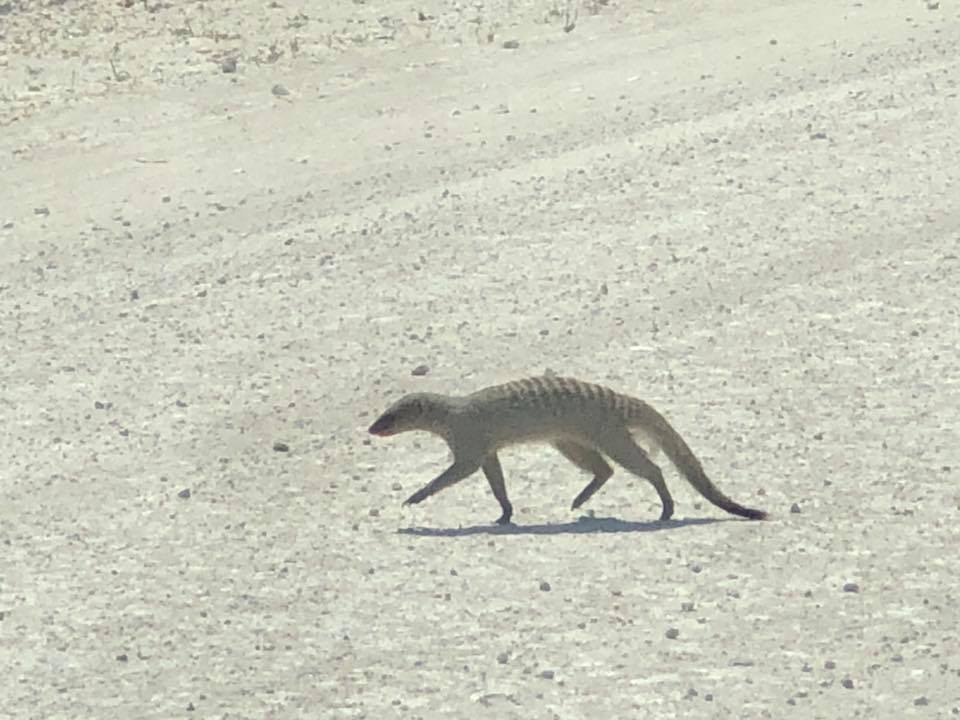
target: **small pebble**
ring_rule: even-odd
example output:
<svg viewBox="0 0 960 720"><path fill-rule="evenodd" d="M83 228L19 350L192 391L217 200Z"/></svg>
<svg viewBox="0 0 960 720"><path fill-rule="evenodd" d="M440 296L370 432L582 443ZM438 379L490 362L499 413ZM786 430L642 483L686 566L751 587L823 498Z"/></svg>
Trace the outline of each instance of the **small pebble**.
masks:
<svg viewBox="0 0 960 720"><path fill-rule="evenodd" d="M924 696L920 696L914 700L914 706L927 706L929 703L928 699Z"/></svg>
<svg viewBox="0 0 960 720"><path fill-rule="evenodd" d="M422 376L426 375L429 371L429 367L425 364L421 364L416 367L411 371L411 375L416 376Z"/></svg>
<svg viewBox="0 0 960 720"><path fill-rule="evenodd" d="M229 57L222 61L221 68L222 72L228 74L236 72L237 68L237 59L234 57Z"/></svg>
<svg viewBox="0 0 960 720"><path fill-rule="evenodd" d="M853 689L854 685L852 679L848 678L844 678L841 683L844 688L849 689Z"/></svg>
<svg viewBox="0 0 960 720"><path fill-rule="evenodd" d="M380 513L379 509L373 508L369 510L369 516L374 517L379 517Z"/></svg>
<svg viewBox="0 0 960 720"><path fill-rule="evenodd" d="M797 503L793 503L790 508L790 512L794 514L799 514L801 513L801 509L799 505Z"/></svg>
<svg viewBox="0 0 960 720"><path fill-rule="evenodd" d="M191 491L188 487L178 492L178 496L182 499L189 499L191 496Z"/></svg>
<svg viewBox="0 0 960 720"><path fill-rule="evenodd" d="M859 593L860 589L857 583L850 582L844 584L842 588L844 592L855 593Z"/></svg>
<svg viewBox="0 0 960 720"><path fill-rule="evenodd" d="M829 660L825 662L824 667L827 669L834 669L836 668L836 664L833 660Z"/></svg>
<svg viewBox="0 0 960 720"><path fill-rule="evenodd" d="M272 88L271 92L276 96L287 96L291 93L286 87L281 84L275 84Z"/></svg>
<svg viewBox="0 0 960 720"><path fill-rule="evenodd" d="M126 653L123 653L116 656L116 660L120 662L128 662L128 657Z"/></svg>
<svg viewBox="0 0 960 720"><path fill-rule="evenodd" d="M500 664L505 664L508 662L509 656L507 652L502 652L497 655L497 662Z"/></svg>
<svg viewBox="0 0 960 720"><path fill-rule="evenodd" d="M273 450L279 452L289 452L289 446L285 443L280 441L276 441L273 446Z"/></svg>
<svg viewBox="0 0 960 720"><path fill-rule="evenodd" d="M681 602L681 610L684 612L693 612L695 606L693 602Z"/></svg>
<svg viewBox="0 0 960 720"><path fill-rule="evenodd" d="M555 675L555 671L551 670L544 670L540 673L540 677L544 679L550 680L554 679Z"/></svg>
<svg viewBox="0 0 960 720"><path fill-rule="evenodd" d="M693 564L690 568L693 573L697 574L701 572L703 567L699 564Z"/></svg>
<svg viewBox="0 0 960 720"><path fill-rule="evenodd" d="M551 590L551 588L550 584L546 581L542 581L539 586L540 590L546 592Z"/></svg>
<svg viewBox="0 0 960 720"><path fill-rule="evenodd" d="M520 45L519 40L508 40L503 42L502 47L505 49L518 49Z"/></svg>
<svg viewBox="0 0 960 720"><path fill-rule="evenodd" d="M676 628L668 628L665 634L666 638L670 639L674 639L678 638L679 634L679 630Z"/></svg>

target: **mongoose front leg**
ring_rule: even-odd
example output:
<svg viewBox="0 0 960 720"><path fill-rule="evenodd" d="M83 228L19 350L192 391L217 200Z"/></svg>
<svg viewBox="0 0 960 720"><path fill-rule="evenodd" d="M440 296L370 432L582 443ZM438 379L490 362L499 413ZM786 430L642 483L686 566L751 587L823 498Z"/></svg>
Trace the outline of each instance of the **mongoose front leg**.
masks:
<svg viewBox="0 0 960 720"><path fill-rule="evenodd" d="M674 507L673 501L664 481L661 470L656 464L651 461L644 450L636 444L630 435L626 433L621 437L598 439L601 449L609 458L637 476L647 479L657 491L662 504L661 522L672 518Z"/></svg>
<svg viewBox="0 0 960 720"><path fill-rule="evenodd" d="M508 499L502 469L496 452L487 457L482 466L483 471L488 481L494 495L501 507L502 511L502 516L495 521L500 525L505 525L510 523L513 509L511 504Z"/></svg>
<svg viewBox="0 0 960 720"><path fill-rule="evenodd" d="M408 498L402 505L416 504L445 488L467 477L478 469L478 463L471 463L455 460L452 465L435 479Z"/></svg>
<svg viewBox="0 0 960 720"><path fill-rule="evenodd" d="M553 446L570 461L578 467L587 472L593 473L594 477L573 501L571 509L574 510L580 507L596 493L612 475L613 471L602 455L594 450L571 441L555 441Z"/></svg>

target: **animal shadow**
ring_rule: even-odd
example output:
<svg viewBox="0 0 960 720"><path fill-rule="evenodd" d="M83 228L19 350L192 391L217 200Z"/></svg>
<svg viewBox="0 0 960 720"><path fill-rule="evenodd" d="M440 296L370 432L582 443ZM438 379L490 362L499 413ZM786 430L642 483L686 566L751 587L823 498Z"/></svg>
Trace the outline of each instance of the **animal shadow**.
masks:
<svg viewBox="0 0 960 720"><path fill-rule="evenodd" d="M454 528L438 528L414 527L398 529L397 533L425 537L462 537L478 535L545 535L634 533L651 532L731 521L723 518L705 518L673 519L665 521L629 521L611 517L600 518L585 515L572 522L522 525L477 525Z"/></svg>

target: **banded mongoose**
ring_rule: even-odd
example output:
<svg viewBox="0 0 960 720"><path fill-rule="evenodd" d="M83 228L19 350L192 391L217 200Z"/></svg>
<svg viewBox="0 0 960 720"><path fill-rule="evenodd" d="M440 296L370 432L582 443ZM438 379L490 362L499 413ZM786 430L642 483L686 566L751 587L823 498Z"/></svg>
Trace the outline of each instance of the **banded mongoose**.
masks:
<svg viewBox="0 0 960 720"><path fill-rule="evenodd" d="M408 498L403 504L416 504L482 469L503 512L497 524L509 524L512 512L497 451L510 445L535 442L549 442L574 465L594 475L592 479L573 501L571 510L579 508L604 485L614 472L604 456L652 483L662 504L661 521L670 519L675 508L660 469L649 456L661 447L667 456L707 500L730 513L752 519L766 519L766 512L745 507L728 498L713 484L688 446L662 415L645 402L599 385L551 373L489 387L465 396L453 396L431 393L410 393L392 404L369 428L370 433L381 437L414 430L427 431L444 439L453 453L453 464L431 482Z"/></svg>

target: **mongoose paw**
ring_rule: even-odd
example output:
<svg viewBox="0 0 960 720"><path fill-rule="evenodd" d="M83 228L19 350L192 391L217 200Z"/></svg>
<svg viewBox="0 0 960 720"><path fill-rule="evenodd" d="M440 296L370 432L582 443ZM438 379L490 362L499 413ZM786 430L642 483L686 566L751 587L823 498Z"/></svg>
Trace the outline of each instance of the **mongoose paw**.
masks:
<svg viewBox="0 0 960 720"><path fill-rule="evenodd" d="M584 504L588 498L583 498L585 497L577 496L573 501L571 506L571 510L576 510L580 508Z"/></svg>
<svg viewBox="0 0 960 720"><path fill-rule="evenodd" d="M417 492L412 495L401 504L404 506L420 503L426 496L422 490Z"/></svg>
<svg viewBox="0 0 960 720"><path fill-rule="evenodd" d="M499 518L494 522L498 525L503 526L511 524L511 516L505 513Z"/></svg>

